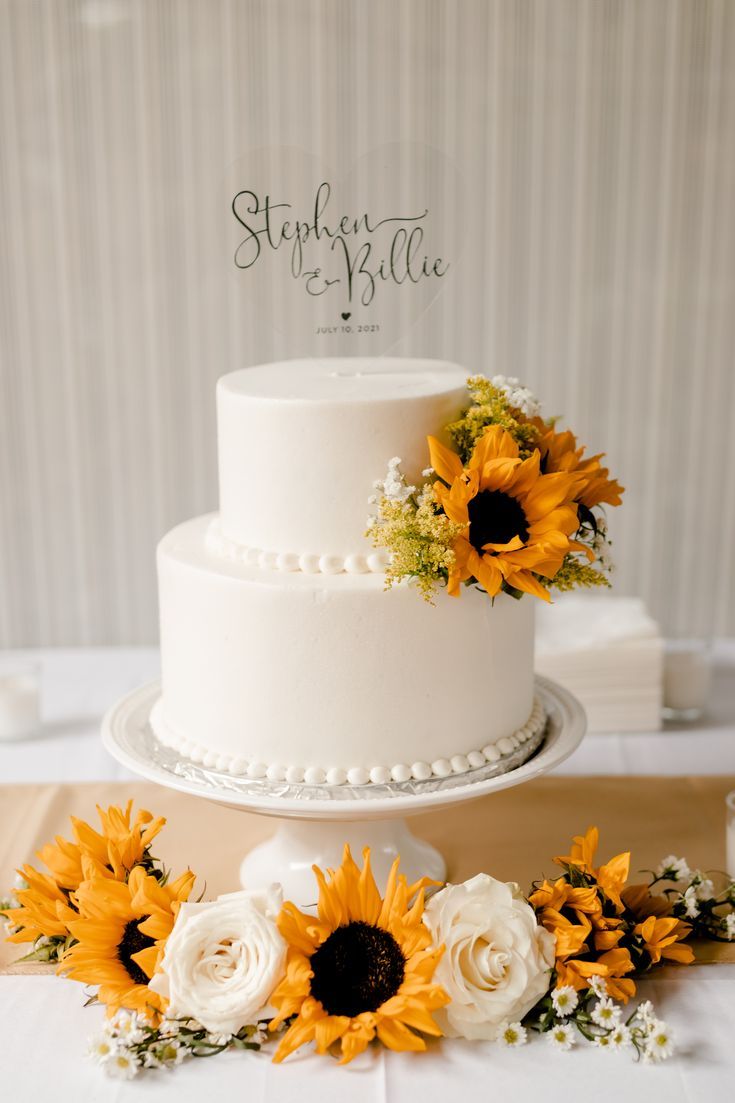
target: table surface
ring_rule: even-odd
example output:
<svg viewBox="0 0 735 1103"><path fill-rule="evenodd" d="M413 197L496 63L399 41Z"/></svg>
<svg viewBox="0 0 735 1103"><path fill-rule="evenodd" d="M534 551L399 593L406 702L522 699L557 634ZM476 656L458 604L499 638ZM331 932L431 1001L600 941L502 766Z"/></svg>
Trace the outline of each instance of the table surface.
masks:
<svg viewBox="0 0 735 1103"><path fill-rule="evenodd" d="M553 1053L541 1038L517 1052L486 1044L437 1043L422 1058L372 1051L346 1069L304 1055L274 1069L266 1055L228 1055L213 1062L191 1062L174 1073L160 1073L126 1084L111 1080L84 1058L85 1039L98 1028L100 1009L84 1008L78 985L46 976L0 976L0 1074L7 1098L21 1102L50 1098L60 1087L82 1100L121 1101L153 1097L165 1103L199 1099L209 1088L257 1101L311 1100L394 1101L412 1093L426 1103L446 1101L447 1092L459 1087L465 1100L532 1100L541 1095L550 1103L589 1100L592 1078L596 1103L626 1098L647 1103L685 1103L710 1097L730 1098L735 1070L735 965L700 965L688 970L665 969L641 984L641 997L653 999L677 1035L680 1049L675 1059L659 1067L639 1066L626 1054L611 1055L583 1047L570 1054ZM153 648L35 652L43 667L44 729L34 740L0 744L0 782L8 783L132 781L132 777L106 754L99 738L100 716L117 698L158 675L158 654ZM560 775L735 775L735 643L726 642L716 648L715 690L708 718L695 726L647 734L591 735L556 773ZM576 810L583 818L589 811L582 781ZM0 829L7 839L8 820L3 814L3 792L0 788ZM104 801L104 783L89 791ZM720 854L723 839L712 839ZM5 795L7 813L12 803Z"/></svg>

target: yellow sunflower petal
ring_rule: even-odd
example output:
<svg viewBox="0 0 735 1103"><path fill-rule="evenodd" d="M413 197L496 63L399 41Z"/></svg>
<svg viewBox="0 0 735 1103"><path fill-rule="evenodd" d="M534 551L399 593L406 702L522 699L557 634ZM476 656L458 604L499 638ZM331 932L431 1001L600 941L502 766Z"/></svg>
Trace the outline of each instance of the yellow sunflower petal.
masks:
<svg viewBox="0 0 735 1103"><path fill-rule="evenodd" d="M132 960L136 962L149 978L153 977L162 951L156 946L152 946L144 949L132 955Z"/></svg>
<svg viewBox="0 0 735 1103"><path fill-rule="evenodd" d="M325 1054L335 1041L342 1037L349 1028L350 1020L348 1016L326 1016L322 1019L317 1020L315 1027L315 1039L318 1053Z"/></svg>
<svg viewBox="0 0 735 1103"><path fill-rule="evenodd" d="M404 997L398 996L387 1002L379 1010L378 1015L379 1023L383 1017L389 1019L393 1018L408 1026L427 1034L438 1037L442 1035L441 1029L434 1020L429 1010L417 999L408 999Z"/></svg>
<svg viewBox="0 0 735 1103"><path fill-rule="evenodd" d="M348 1063L365 1050L375 1034L374 1016L361 1016L351 1020L348 1029L342 1037L342 1055L339 1063L344 1065Z"/></svg>
<svg viewBox="0 0 735 1103"><path fill-rule="evenodd" d="M498 459L505 459L518 460L518 446L512 436L499 425L490 425L476 443L468 465L469 469L482 468L489 462Z"/></svg>
<svg viewBox="0 0 735 1103"><path fill-rule="evenodd" d="M444 445L435 437L429 435L428 440L431 466L448 485L461 476L463 468L460 457Z"/></svg>
<svg viewBox="0 0 735 1103"><path fill-rule="evenodd" d="M289 1028L284 1035L273 1058L274 1063L279 1063L304 1044L314 1039L316 1028L316 1024L312 1021L307 1022L297 1019Z"/></svg>
<svg viewBox="0 0 735 1103"><path fill-rule="evenodd" d="M395 1051L407 1051L420 1052L426 1049L426 1042L401 1022L395 1019L385 1019L378 1022L377 1031L380 1041L388 1048Z"/></svg>

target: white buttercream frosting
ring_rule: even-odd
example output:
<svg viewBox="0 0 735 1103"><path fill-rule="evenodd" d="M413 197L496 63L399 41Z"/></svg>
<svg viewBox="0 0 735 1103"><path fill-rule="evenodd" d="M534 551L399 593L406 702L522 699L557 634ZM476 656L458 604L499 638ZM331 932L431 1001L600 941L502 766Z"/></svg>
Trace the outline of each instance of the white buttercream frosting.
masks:
<svg viewBox="0 0 735 1103"><path fill-rule="evenodd" d="M454 771L453 756L483 749L523 727L532 710L534 602L500 595L493 602L475 588L465 588L457 599L440 591L433 606L424 602L413 587L404 583L385 592L383 574L315 573L264 568L212 554L205 540L213 518L205 517L181 525L163 538L158 553L163 705L164 720L178 738L198 748L260 766L366 769L406 764L418 780L433 769Z"/></svg>
<svg viewBox="0 0 735 1103"><path fill-rule="evenodd" d="M414 483L427 463L426 435L440 433L444 425L456 417L467 398L465 368L439 360L382 358L324 358L278 362L236 371L219 379L217 390L221 533L236 545L287 556L319 556L319 572L341 573L352 556L369 557L371 543L364 537L368 499L390 456L401 454L403 473Z"/></svg>

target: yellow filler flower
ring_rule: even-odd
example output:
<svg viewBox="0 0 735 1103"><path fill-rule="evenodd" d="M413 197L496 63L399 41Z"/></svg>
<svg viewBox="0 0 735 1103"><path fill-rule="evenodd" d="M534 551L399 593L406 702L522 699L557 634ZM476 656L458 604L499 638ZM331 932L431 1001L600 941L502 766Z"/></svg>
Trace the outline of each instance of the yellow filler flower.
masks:
<svg viewBox="0 0 735 1103"><path fill-rule="evenodd" d="M288 946L286 973L270 999L279 1012L269 1025L271 1030L296 1015L281 1041L274 1059L278 1063L305 1043L315 1040L318 1053L326 1053L335 1042L341 1041L341 1063L346 1063L363 1051L375 1036L390 1049L420 1051L427 1045L419 1033L438 1036L442 1033L430 1013L450 1002L446 991L431 979L445 947L432 947L430 934L422 922L425 886L433 883L426 877L411 886L398 872L399 860L394 861L382 900L370 868L369 849L363 850L364 866L360 871L346 845L343 860L338 871L314 869L319 885L318 917L302 913L292 902L286 902L276 922Z"/></svg>
<svg viewBox="0 0 735 1103"><path fill-rule="evenodd" d="M577 486L576 478L568 473L542 474L540 465L541 455L536 449L524 461L520 458L518 444L500 425L490 425L477 443L465 469L459 456L433 437L428 438L432 466L442 481L434 484L435 495L449 519L464 526L454 545L455 562L449 572L448 592L456 597L461 582L474 577L491 597L497 595L504 582L514 589L529 593L548 601L551 597L536 575L552 579L560 568L567 553L576 550L589 550L569 539L579 528L577 508L574 502Z"/></svg>
<svg viewBox="0 0 735 1103"><path fill-rule="evenodd" d="M75 980L99 986L98 999L107 1005L109 1015L122 1008L154 1017L165 1007L162 998L148 987L173 926L180 902L187 900L196 876L189 870L165 886L139 866L132 869L127 883L110 879L96 878L82 883L75 894L80 916L68 924L70 932L78 941L66 954L58 970Z"/></svg>

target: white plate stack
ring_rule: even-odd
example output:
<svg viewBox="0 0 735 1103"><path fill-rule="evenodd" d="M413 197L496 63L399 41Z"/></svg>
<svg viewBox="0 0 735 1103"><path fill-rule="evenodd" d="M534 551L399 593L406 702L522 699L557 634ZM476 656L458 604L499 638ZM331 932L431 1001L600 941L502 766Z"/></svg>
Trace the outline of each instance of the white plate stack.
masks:
<svg viewBox="0 0 735 1103"><path fill-rule="evenodd" d="M556 597L552 605L537 603L536 672L555 680L574 694L586 708L590 733L652 731L661 728L663 645L658 626L649 615L641 599L603 595L564 594Z"/></svg>

